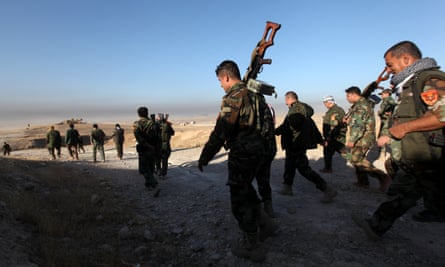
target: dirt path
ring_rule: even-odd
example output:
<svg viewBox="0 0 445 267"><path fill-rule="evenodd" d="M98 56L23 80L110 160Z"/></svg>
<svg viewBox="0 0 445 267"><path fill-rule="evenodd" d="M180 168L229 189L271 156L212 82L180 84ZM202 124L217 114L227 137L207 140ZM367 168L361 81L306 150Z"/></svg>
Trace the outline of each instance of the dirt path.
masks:
<svg viewBox="0 0 445 267"><path fill-rule="evenodd" d="M161 191L159 198L153 198L143 186L143 178L137 172L137 155L129 149L125 155L125 161L114 160L115 151L111 148L106 151L108 162L99 164L90 163L90 151L81 155L82 161L73 163L73 167L86 169L90 173L101 177L111 183L122 200L142 218L148 218L157 226L151 230L151 239L165 240L159 246L172 247L182 252L178 255L169 255L168 249L164 249L165 255L153 254L147 258L162 257L166 266L445 266L445 224L435 223L423 224L411 220L411 215L421 210L421 203L404 215L386 235L378 242L369 242L359 228L354 225L350 217L352 211L356 211L371 214L385 198L384 194L371 190L362 190L351 186L355 179L353 169L345 164L337 155L334 159L335 173L322 176L340 192L332 204L322 204L319 200L322 195L313 185L297 174L294 186L294 196L282 196L276 193L281 187L283 168L283 153L279 152L276 159L273 163L271 183L273 191L274 207L277 214L276 222L281 226L277 235L267 240L264 245L269 250L266 262L258 264L234 257L230 251L230 243L238 237L238 228L230 210L229 193L226 184L226 156L222 153L204 169L203 173L199 172L195 162L200 152L199 148L175 150L170 159L170 167L167 177L160 181ZM15 156L33 159L45 156L47 151L25 150ZM309 153L312 167L316 170L321 168L320 150L314 150ZM371 180L372 186L377 187L377 180ZM162 232L169 237L155 235Z"/></svg>

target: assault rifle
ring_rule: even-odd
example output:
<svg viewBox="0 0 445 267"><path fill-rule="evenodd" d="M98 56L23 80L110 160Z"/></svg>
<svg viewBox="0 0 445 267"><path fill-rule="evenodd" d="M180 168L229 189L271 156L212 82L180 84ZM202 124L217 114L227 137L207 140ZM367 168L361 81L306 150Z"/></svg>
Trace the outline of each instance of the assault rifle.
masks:
<svg viewBox="0 0 445 267"><path fill-rule="evenodd" d="M385 67L378 77L376 81L371 82L363 91L361 95L365 98L369 99L371 102L375 103L381 100L377 97L372 95L372 94L376 89L381 88L379 85L380 82L385 81L389 78L390 74L391 73L387 72L387 68Z"/></svg>
<svg viewBox="0 0 445 267"><path fill-rule="evenodd" d="M246 82L248 89L257 93L269 95L276 94L273 86L267 84L261 81L256 80L257 76L262 70L262 66L265 64L271 64L273 60L269 59L264 59L264 56L266 49L274 44L273 41L276 32L280 29L281 25L273 22L267 21L264 33L261 40L257 44L252 53L251 60L250 64L243 78L243 81Z"/></svg>

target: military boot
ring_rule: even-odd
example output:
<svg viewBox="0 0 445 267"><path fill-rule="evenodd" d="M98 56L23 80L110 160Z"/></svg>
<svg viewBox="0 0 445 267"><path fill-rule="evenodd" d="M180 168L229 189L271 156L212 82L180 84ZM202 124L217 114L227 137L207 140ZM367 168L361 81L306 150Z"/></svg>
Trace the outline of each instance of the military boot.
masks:
<svg viewBox="0 0 445 267"><path fill-rule="evenodd" d="M258 221L259 231L259 237L260 241L264 241L266 238L271 236L275 233L278 228L278 224L276 224L266 212L262 210L260 210L260 217Z"/></svg>
<svg viewBox="0 0 445 267"><path fill-rule="evenodd" d="M323 203L329 203L333 202L333 200L336 196L337 195L337 191L331 187L327 185L325 190L324 191L323 190L324 194L321 200L319 200Z"/></svg>
<svg viewBox="0 0 445 267"><path fill-rule="evenodd" d="M368 175L358 167L355 167L356 169L357 182L353 184L355 186L363 188L369 188L369 184Z"/></svg>
<svg viewBox="0 0 445 267"><path fill-rule="evenodd" d="M263 262L266 257L266 251L262 247L258 239L257 233L248 233L244 232L242 240L237 243L233 245L231 250L234 255L238 257L249 259L255 262Z"/></svg>
<svg viewBox="0 0 445 267"><path fill-rule="evenodd" d="M292 196L293 194L292 187L291 185L283 184L283 187L281 191L278 192L283 195L287 195Z"/></svg>
<svg viewBox="0 0 445 267"><path fill-rule="evenodd" d="M388 189L392 181L391 177L388 175L382 172L382 173L378 178L380 184L379 189L382 192L386 192Z"/></svg>
<svg viewBox="0 0 445 267"><path fill-rule="evenodd" d="M270 200L265 200L264 203L264 210L271 218L275 218L276 216L273 209L272 205L272 201Z"/></svg>

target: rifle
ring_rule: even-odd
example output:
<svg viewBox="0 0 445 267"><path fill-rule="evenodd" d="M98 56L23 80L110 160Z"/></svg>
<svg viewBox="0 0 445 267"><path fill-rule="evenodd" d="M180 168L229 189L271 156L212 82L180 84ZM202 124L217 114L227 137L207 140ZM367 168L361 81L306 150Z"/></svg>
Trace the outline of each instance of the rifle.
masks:
<svg viewBox="0 0 445 267"><path fill-rule="evenodd" d="M376 81L371 82L363 91L361 95L365 98L369 98L374 91L378 88L379 88L379 84L380 82L388 80L389 76L390 78L390 73L388 72L386 66L381 73L379 75Z"/></svg>
<svg viewBox="0 0 445 267"><path fill-rule="evenodd" d="M271 64L273 60L269 59L264 59L264 56L266 49L274 44L273 41L276 32L280 29L281 25L273 22L267 21L264 33L261 40L257 44L252 53L251 60L250 64L242 80L247 83L247 88L252 91L263 94L269 95L276 94L273 86L267 84L261 81L254 80L258 77L257 76L262 70L262 66L265 64Z"/></svg>

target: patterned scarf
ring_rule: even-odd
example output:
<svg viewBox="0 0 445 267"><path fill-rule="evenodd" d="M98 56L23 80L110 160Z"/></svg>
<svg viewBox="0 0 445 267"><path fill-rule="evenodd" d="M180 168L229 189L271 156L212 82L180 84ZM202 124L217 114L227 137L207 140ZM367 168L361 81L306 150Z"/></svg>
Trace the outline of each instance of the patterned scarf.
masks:
<svg viewBox="0 0 445 267"><path fill-rule="evenodd" d="M411 65L409 66L399 73L392 76L391 80L391 84L397 85L403 81L410 75L421 70L427 69L435 67L439 67L438 66L434 58L423 58L419 60L418 60Z"/></svg>

